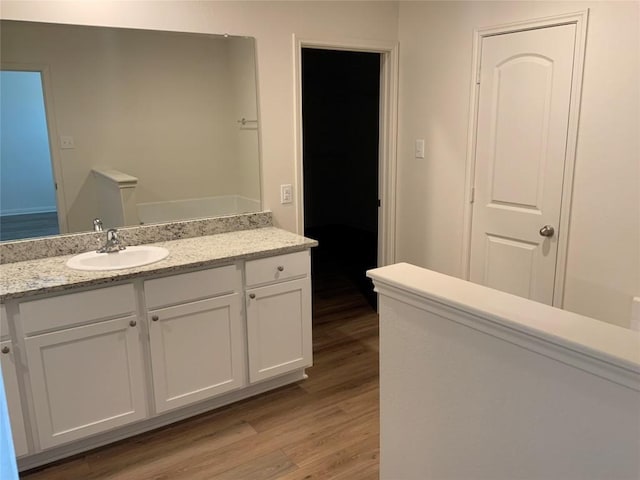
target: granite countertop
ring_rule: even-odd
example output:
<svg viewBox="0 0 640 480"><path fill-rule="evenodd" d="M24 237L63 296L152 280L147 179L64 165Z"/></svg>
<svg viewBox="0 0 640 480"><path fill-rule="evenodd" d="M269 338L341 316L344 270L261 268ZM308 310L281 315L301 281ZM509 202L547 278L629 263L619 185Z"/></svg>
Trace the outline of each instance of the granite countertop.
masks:
<svg viewBox="0 0 640 480"><path fill-rule="evenodd" d="M47 293L66 291L74 288L98 285L150 275L173 272L178 273L185 269L220 265L243 259L249 259L294 252L317 246L316 241L273 227L260 228L154 243L153 245L165 247L170 251L168 258L155 263L135 268L109 271L79 271L68 268L65 264L72 255L59 256L0 265L0 301Z"/></svg>

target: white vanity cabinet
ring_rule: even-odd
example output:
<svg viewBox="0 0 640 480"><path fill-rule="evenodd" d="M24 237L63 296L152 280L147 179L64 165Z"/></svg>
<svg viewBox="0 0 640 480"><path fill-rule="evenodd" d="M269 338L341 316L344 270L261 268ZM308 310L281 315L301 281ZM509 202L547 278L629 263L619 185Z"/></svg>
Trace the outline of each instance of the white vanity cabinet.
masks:
<svg viewBox="0 0 640 480"><path fill-rule="evenodd" d="M134 289L132 283L19 303L19 315L24 333L28 372L40 448L45 449L118 427L147 417L144 384L144 369Z"/></svg>
<svg viewBox="0 0 640 480"><path fill-rule="evenodd" d="M249 369L249 381L254 383L312 365L312 353L310 279L310 255L309 250L295 253L265 258L246 262L246 299Z"/></svg>
<svg viewBox="0 0 640 480"><path fill-rule="evenodd" d="M16 456L19 457L28 454L28 446L17 376L17 366L16 362L17 358L15 345L11 340L9 336L8 324L4 305L0 305L0 348L0 362L10 420L14 446Z"/></svg>
<svg viewBox="0 0 640 480"><path fill-rule="evenodd" d="M240 269L234 265L144 281L144 285L149 329L153 390L156 412L162 412L216 396L244 386L246 382L245 344L241 308L242 277Z"/></svg>
<svg viewBox="0 0 640 480"><path fill-rule="evenodd" d="M141 272L111 285L9 299L6 312L2 303L3 324L0 330L0 354L17 454L21 469L30 468L138 433L162 426L305 378L304 369L312 364L310 262L310 250L250 260L234 259L232 264L167 273Z"/></svg>

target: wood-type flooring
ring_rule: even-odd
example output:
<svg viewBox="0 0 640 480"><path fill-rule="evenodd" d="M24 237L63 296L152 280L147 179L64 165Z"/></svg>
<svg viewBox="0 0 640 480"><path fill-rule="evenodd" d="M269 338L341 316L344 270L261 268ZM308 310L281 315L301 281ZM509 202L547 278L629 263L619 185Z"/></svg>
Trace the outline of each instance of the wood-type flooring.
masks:
<svg viewBox="0 0 640 480"><path fill-rule="evenodd" d="M339 274L323 271L315 278L313 343L314 347L314 366L308 369L309 379L196 417L61 461L50 466L22 474L21 478L27 480L126 479L185 480L233 479L238 480L317 480L324 479L373 480L378 478L379 454L378 317L366 299L350 281Z"/></svg>
<svg viewBox="0 0 640 480"><path fill-rule="evenodd" d="M40 213L0 216L0 241L6 241L37 237L47 236L59 234L58 218L56 212L51 212L47 213Z"/></svg>

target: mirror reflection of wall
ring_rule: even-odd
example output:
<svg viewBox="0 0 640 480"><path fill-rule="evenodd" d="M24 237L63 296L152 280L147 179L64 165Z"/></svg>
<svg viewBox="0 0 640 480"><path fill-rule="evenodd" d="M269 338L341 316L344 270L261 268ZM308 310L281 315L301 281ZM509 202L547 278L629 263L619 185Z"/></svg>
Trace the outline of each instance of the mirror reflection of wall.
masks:
<svg viewBox="0 0 640 480"><path fill-rule="evenodd" d="M28 237L59 234L56 207L56 201L43 96L41 76L39 72L0 71L0 84L3 92L0 98L0 155L2 162L0 172L0 241Z"/></svg>
<svg viewBox="0 0 640 480"><path fill-rule="evenodd" d="M104 212L94 169L117 171L137 179L135 194L138 219L142 224L261 210L254 40L249 38L10 21L2 21L1 38L2 70L41 72L50 138L52 162L58 183L57 201L60 217L61 233L90 230L93 219ZM2 156L2 181L14 182ZM0 95L10 97L2 82ZM243 118L256 121L244 124L237 122ZM26 183L34 183L36 178L29 178Z"/></svg>

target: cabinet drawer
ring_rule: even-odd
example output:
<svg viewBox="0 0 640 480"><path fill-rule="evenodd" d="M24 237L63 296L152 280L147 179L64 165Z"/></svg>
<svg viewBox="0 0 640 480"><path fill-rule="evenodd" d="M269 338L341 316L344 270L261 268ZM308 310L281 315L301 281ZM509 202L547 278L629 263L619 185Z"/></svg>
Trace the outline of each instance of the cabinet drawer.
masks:
<svg viewBox="0 0 640 480"><path fill-rule="evenodd" d="M75 293L21 303L19 307L20 321L23 327L24 334L28 336L38 332L65 328L82 323L88 323L99 320L119 317L129 315L136 312L136 304L133 284L122 285Z"/></svg>
<svg viewBox="0 0 640 480"><path fill-rule="evenodd" d="M246 262L246 283L248 287L268 283L282 281L294 278L308 275L310 270L310 259L309 250L255 260Z"/></svg>
<svg viewBox="0 0 640 480"><path fill-rule="evenodd" d="M153 279L144 282L145 295L147 308L151 309L208 298L241 290L241 278L239 268L235 265L222 267Z"/></svg>

